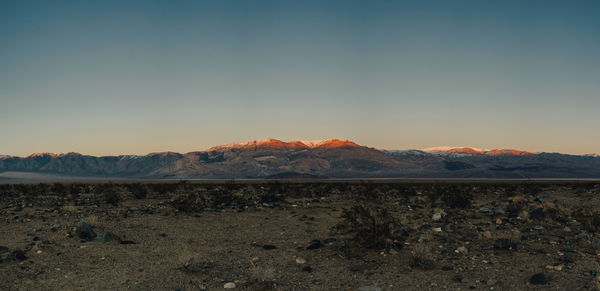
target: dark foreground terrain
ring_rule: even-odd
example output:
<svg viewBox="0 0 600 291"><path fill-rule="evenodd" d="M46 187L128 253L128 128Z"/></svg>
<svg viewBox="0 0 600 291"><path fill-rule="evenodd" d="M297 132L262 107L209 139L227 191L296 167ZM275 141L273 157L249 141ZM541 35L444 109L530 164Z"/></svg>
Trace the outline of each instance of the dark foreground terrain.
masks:
<svg viewBox="0 0 600 291"><path fill-rule="evenodd" d="M600 184L589 182L443 183L439 182L381 183L350 182L342 183L180 183L14 184L0 185L0 290L91 290L114 289L152 290L193 290L230 288L254 290L520 290L591 290L600 288Z"/></svg>

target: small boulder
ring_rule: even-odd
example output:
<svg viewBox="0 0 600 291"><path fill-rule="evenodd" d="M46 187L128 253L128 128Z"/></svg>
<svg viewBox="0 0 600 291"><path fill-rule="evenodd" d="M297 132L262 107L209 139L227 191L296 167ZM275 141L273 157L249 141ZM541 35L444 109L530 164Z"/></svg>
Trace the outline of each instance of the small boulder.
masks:
<svg viewBox="0 0 600 291"><path fill-rule="evenodd" d="M295 260L297 264L305 264L306 262L307 261L303 258L297 257L299 258L295 258L297 259Z"/></svg>
<svg viewBox="0 0 600 291"><path fill-rule="evenodd" d="M225 283L223 286L223 288L228 289L232 289L236 288L236 284L233 282L227 282L229 283Z"/></svg>
<svg viewBox="0 0 600 291"><path fill-rule="evenodd" d="M76 232L78 236L82 239L91 240L95 238L96 237L96 233L92 230L92 228L87 222L83 221L79 221L77 224L76 228Z"/></svg>
<svg viewBox="0 0 600 291"><path fill-rule="evenodd" d="M543 285L548 283L548 279L544 273L537 273L530 277L529 281L531 284L538 285Z"/></svg>
<svg viewBox="0 0 600 291"><path fill-rule="evenodd" d="M310 244L306 249L308 250L312 250L320 248L324 246L320 240L312 240Z"/></svg>

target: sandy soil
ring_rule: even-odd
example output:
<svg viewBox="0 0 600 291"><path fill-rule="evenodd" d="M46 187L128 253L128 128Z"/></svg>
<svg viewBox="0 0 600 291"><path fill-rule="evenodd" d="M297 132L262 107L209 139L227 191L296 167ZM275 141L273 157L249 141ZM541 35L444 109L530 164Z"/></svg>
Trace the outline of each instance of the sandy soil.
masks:
<svg viewBox="0 0 600 291"><path fill-rule="evenodd" d="M577 209L598 209L600 202L597 186L584 189L568 186L545 186L538 194L510 193L499 188L475 194L475 199L464 209L447 206L418 191L410 195L385 195L389 187L377 199L361 197L341 190L308 197L295 197L276 202L259 202L249 206L206 207L201 211L184 212L174 207L172 198L123 199L115 205L105 203L95 194L81 194L77 198L48 195L25 199L18 195L4 198L0 213L0 290L95 290L118 289L149 290L214 290L235 285L236 289L263 290L508 290L589 290L598 287L600 239L596 238L593 214L578 213ZM356 203L389 209L403 237L379 249L357 248L352 230L339 230L343 209L351 209ZM75 225L82 220L88 222L96 234L111 233L114 238L102 243L97 237L89 240L78 237ZM511 214L510 205L522 205L516 215Z"/></svg>

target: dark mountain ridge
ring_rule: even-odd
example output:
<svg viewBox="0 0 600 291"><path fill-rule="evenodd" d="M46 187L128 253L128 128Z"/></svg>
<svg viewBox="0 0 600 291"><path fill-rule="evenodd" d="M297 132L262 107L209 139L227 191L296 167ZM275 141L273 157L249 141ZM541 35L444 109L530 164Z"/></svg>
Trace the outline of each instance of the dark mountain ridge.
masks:
<svg viewBox="0 0 600 291"><path fill-rule="evenodd" d="M99 157L74 153L59 154L45 153L32 154L26 157L0 156L0 172L27 172L57 174L70 176L136 178L173 178L177 179L198 178L274 178L279 177L376 178L513 178L600 178L600 158L592 155L581 156L553 153L532 153L515 150L479 150L468 148L454 148L430 150L387 151L361 146L351 141L335 139L308 142L302 141L285 142L271 139L213 147L209 150L185 153L163 152L140 156L136 155L104 156Z"/></svg>

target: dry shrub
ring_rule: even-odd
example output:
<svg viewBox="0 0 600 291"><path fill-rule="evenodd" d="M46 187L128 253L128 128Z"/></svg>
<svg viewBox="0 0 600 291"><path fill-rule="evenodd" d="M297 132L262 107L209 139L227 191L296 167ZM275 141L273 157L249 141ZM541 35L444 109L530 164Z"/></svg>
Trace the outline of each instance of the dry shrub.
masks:
<svg viewBox="0 0 600 291"><path fill-rule="evenodd" d="M118 204L121 200L121 196L116 187L108 187L103 189L102 194L105 202L112 205L117 206Z"/></svg>
<svg viewBox="0 0 600 291"><path fill-rule="evenodd" d="M168 202L172 207L180 211L187 213L201 212L207 205L206 200L203 196L198 193L183 193L181 194L177 194Z"/></svg>
<svg viewBox="0 0 600 291"><path fill-rule="evenodd" d="M574 217L581 223L584 229L590 232L595 232L600 231L600 210L592 208L580 208L573 212Z"/></svg>
<svg viewBox="0 0 600 291"><path fill-rule="evenodd" d="M90 226L94 227L98 226L99 220L98 216L96 215L89 215L82 219L90 225Z"/></svg>
<svg viewBox="0 0 600 291"><path fill-rule="evenodd" d="M388 247L392 244L402 245L399 241L401 237L399 228L401 225L398 219L392 215L390 212L383 208L378 208L371 205L355 205L349 210L343 209L342 220L335 228L355 234L353 240L363 247L371 249L382 249Z"/></svg>
<svg viewBox="0 0 600 291"><path fill-rule="evenodd" d="M78 211L78 207L73 205L66 205L62 207L62 211L71 214L76 213Z"/></svg>
<svg viewBox="0 0 600 291"><path fill-rule="evenodd" d="M414 246L413 250L411 251L410 266L413 268L417 268L427 270L433 269L436 266L435 257L431 249L421 244L419 244Z"/></svg>
<svg viewBox="0 0 600 291"><path fill-rule="evenodd" d="M275 267L270 265L264 266L257 265L253 265L250 269L250 273L251 277L258 280L259 281L272 281L277 278L275 278L277 273L278 273Z"/></svg>

